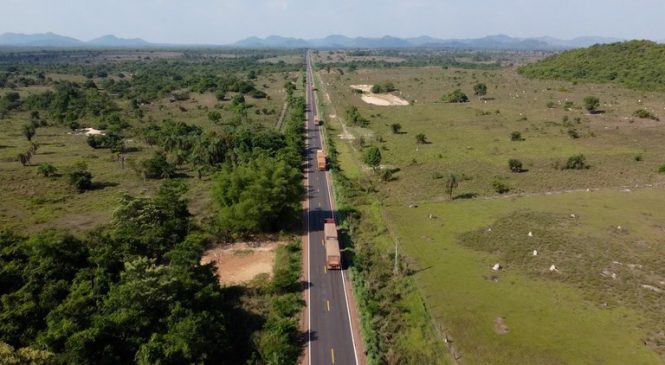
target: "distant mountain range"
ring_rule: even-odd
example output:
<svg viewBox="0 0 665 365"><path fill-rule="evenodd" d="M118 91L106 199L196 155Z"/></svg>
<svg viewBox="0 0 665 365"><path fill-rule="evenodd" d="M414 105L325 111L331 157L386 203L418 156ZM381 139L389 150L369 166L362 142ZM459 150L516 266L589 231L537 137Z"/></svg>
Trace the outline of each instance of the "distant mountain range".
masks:
<svg viewBox="0 0 665 365"><path fill-rule="evenodd" d="M420 47L443 48L490 49L505 49L524 50L547 49L561 49L585 47L600 43L610 43L622 41L623 39L603 37L580 37L569 40L558 39L550 37L528 38L517 38L504 35L496 35L473 39L440 39L427 36L412 38L400 38L388 36L377 38L358 37L354 38L338 35L332 35L324 38L308 40L276 36L272 36L265 38L251 37L232 44L232 46L248 48L300 48L304 47L321 48L399 48Z"/></svg>
<svg viewBox="0 0 665 365"><path fill-rule="evenodd" d="M581 37L569 40L563 40L550 37L526 38L518 38L505 35L496 35L472 39L442 39L425 36L410 38L400 38L388 36L378 38L358 37L353 38L341 35L331 35L324 38L307 40L303 39L277 36L270 36L265 38L251 37L229 45L209 45L163 44L151 43L139 38L130 39L120 38L113 35L108 35L88 41L82 41L74 38L51 33L31 34L5 33L0 35L0 47L58 47L81 48L139 48L162 47L231 47L254 48L412 48L416 47L478 49L525 50L553 50L586 47L599 43L611 43L621 41L621 39L604 37Z"/></svg>
<svg viewBox="0 0 665 365"><path fill-rule="evenodd" d="M107 35L86 42L70 37L64 36L48 32L50 33L33 34L5 33L0 35L0 46L11 47L79 47L83 48L98 47L105 47L109 48L122 47L134 47L138 48L143 47L158 46L138 38L132 39L119 38L113 35Z"/></svg>

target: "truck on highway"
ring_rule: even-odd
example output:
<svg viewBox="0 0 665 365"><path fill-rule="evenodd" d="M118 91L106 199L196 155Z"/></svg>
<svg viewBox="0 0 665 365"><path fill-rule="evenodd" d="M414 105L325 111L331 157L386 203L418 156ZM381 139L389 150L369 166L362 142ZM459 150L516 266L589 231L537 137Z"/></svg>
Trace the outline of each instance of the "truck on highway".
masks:
<svg viewBox="0 0 665 365"><path fill-rule="evenodd" d="M335 221L331 218L326 218L324 224L324 240L326 256L326 266L328 270L337 269L341 269L341 255L338 238L338 234Z"/></svg>
<svg viewBox="0 0 665 365"><path fill-rule="evenodd" d="M320 171L325 171L327 168L327 163L325 154L323 150L317 150L316 155L317 165L317 169Z"/></svg>

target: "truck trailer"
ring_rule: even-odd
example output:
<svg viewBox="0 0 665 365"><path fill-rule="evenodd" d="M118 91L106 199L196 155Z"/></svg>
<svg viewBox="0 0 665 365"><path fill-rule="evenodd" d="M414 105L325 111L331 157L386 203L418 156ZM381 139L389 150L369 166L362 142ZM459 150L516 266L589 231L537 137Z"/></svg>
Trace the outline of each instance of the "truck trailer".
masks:
<svg viewBox="0 0 665 365"><path fill-rule="evenodd" d="M326 255L326 265L329 270L337 269L337 270L341 269L341 256L335 220L329 217L328 219L325 219L324 226L324 239Z"/></svg>
<svg viewBox="0 0 665 365"><path fill-rule="evenodd" d="M325 171L327 168L327 163L325 154L323 150L317 150L316 156L317 162L317 169L320 171Z"/></svg>

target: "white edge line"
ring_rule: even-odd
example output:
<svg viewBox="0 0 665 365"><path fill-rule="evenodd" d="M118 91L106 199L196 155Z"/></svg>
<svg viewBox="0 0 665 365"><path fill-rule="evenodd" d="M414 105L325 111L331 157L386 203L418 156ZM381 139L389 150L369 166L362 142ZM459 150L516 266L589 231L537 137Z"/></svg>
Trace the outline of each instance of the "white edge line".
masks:
<svg viewBox="0 0 665 365"><path fill-rule="evenodd" d="M306 220L307 238L307 282L308 287L307 292L307 299L308 321L308 365L312 365L311 358L312 354L311 323L311 265L310 228L310 207L311 197L308 192L307 205L307 216ZM305 174L306 190L309 185L309 177L310 173ZM305 140L307 149L309 146L309 142L307 137ZM309 126L309 118L307 118L306 124L306 128L310 127Z"/></svg>

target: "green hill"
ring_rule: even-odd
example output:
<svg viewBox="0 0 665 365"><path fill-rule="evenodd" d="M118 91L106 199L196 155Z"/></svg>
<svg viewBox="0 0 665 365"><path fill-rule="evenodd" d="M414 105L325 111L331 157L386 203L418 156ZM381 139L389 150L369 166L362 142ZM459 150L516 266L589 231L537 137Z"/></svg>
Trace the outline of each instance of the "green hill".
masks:
<svg viewBox="0 0 665 365"><path fill-rule="evenodd" d="M541 61L521 67L518 71L523 75L530 78L593 82L612 82L634 89L654 91L665 91L665 45L658 44L650 41L631 41L625 42L592 46L588 48L571 50L547 58Z"/></svg>

